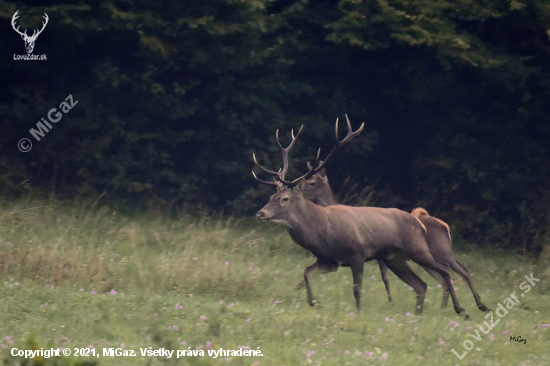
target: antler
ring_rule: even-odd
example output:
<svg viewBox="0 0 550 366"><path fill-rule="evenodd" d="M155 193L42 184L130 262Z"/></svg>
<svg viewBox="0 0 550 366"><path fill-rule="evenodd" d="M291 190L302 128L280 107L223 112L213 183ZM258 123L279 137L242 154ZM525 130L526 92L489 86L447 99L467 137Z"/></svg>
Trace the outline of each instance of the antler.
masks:
<svg viewBox="0 0 550 366"><path fill-rule="evenodd" d="M22 36L28 37L25 29L25 32L23 32L19 31L19 27L18 25L16 29L16 19L19 18L18 13L18 11L16 11L12 18L12 19L11 23L13 28L16 32Z"/></svg>
<svg viewBox="0 0 550 366"><path fill-rule="evenodd" d="M271 182L262 180L257 177L254 171L252 171L253 177L258 181L265 184L274 186L278 187L282 184L280 182L276 181Z"/></svg>
<svg viewBox="0 0 550 366"><path fill-rule="evenodd" d="M283 154L283 168L277 172L267 169L259 164L254 153L253 158L256 165L265 172L276 177L276 181L272 182L264 181L258 178L254 172L252 172L255 179L263 183L280 187L281 184L290 188L295 187L300 180L309 178L324 168L333 155L338 149L346 144L353 138L363 131L364 126L364 122L357 131L353 131L352 129L350 121L346 113L348 132L346 136L343 140L339 140L338 133L338 118L336 119L335 130L336 143L327 157L321 162L320 158L321 150L319 148L315 161L312 163L308 172L300 177L292 181L285 180L285 176L288 169L288 153L294 145L297 138L303 130L303 124L301 127L296 136L294 136L293 129L291 132L292 136L292 140L287 148L283 148L280 142L277 129L276 136L277 142Z"/></svg>
<svg viewBox="0 0 550 366"><path fill-rule="evenodd" d="M295 137L294 134L293 129L291 130L292 140L290 144L289 144L287 148L283 148L283 147L280 142L278 134L279 130L276 131L276 139L279 146L282 152L283 158L283 168L278 175L278 178L282 181L284 181L285 176L287 171L288 171L288 154L291 149L294 145L298 136L300 135L303 130L303 124Z"/></svg>
<svg viewBox="0 0 550 366"><path fill-rule="evenodd" d="M268 174L275 176L279 181L283 181L285 176L288 169L288 154L294 145L296 140L303 130L303 124L295 136L292 128L291 132L292 140L290 144L285 149L282 145L279 138L279 129L276 130L276 140L281 150L283 157L283 169L276 172L268 169L264 167L258 162L256 157L253 152L253 159L256 165L263 171ZM261 182L266 184L280 186L280 183L276 182L272 182L264 181L258 178L254 172L252 172L255 179Z"/></svg>
<svg viewBox="0 0 550 366"><path fill-rule="evenodd" d="M338 149L348 143L352 139L356 136L361 133L364 127L364 122L357 131L353 131L349 118L346 113L347 127L348 125L348 132L346 136L343 140L339 140L338 134L339 126L339 118L336 119L335 128L335 135L336 143L327 157L321 163L320 158L320 153L321 149L318 150L317 156L313 163L311 164L310 169L307 173L296 179L292 181L286 181L280 178L279 179L282 183L290 187L294 187L301 179L307 179L321 170L325 167L327 163Z"/></svg>

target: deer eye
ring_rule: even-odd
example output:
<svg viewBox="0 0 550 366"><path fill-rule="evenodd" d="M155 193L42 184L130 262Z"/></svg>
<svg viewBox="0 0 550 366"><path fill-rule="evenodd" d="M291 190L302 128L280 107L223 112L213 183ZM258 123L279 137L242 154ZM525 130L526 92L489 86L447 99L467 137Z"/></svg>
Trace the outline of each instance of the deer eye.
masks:
<svg viewBox="0 0 550 366"><path fill-rule="evenodd" d="M310 182L309 185L311 186L315 186L315 182Z"/></svg>
<svg viewBox="0 0 550 366"><path fill-rule="evenodd" d="M283 199L282 197L282 202L286 202L290 200L289 199L288 197L284 197Z"/></svg>

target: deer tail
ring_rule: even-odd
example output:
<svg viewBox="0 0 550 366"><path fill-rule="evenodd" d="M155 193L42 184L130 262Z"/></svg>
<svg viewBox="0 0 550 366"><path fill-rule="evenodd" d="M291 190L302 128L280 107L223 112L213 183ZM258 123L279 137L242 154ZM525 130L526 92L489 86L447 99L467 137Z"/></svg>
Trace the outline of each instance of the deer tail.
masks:
<svg viewBox="0 0 550 366"><path fill-rule="evenodd" d="M423 207L419 207L414 209L413 210L411 213L413 216L417 218L421 216L430 216L426 209L422 208Z"/></svg>

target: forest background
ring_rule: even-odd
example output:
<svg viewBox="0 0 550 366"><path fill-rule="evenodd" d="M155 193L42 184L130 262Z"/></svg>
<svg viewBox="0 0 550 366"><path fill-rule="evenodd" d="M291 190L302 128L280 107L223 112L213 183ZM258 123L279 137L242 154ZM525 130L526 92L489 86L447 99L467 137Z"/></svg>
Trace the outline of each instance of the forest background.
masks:
<svg viewBox="0 0 550 366"><path fill-rule="evenodd" d="M254 214L266 201L272 190L259 184L251 177L253 151L266 166L276 170L282 165L274 134L278 128L286 142L291 128L306 127L293 156L289 177L303 173L319 146L326 154L334 142L334 120L348 114L355 129L364 121L367 130L336 157L327 170L335 191L362 193L368 200L349 202L407 209L423 206L452 225L455 240L538 253L549 242L550 202L549 112L550 108L550 3L541 0L519 1L384 0L298 1L235 0L231 1L82 1L75 3L5 1L0 6L2 96L0 100L0 192L6 201L30 195L45 195L59 199L95 199L105 192L105 199L141 208L204 210L245 216ZM15 55L26 55L23 41L10 24L17 10L20 29L40 29L46 12L50 21L37 39L33 54L47 54L47 61L14 61ZM78 103L38 142L28 132L53 108L57 108L70 94ZM33 149L25 154L16 147L21 138L31 138Z"/></svg>

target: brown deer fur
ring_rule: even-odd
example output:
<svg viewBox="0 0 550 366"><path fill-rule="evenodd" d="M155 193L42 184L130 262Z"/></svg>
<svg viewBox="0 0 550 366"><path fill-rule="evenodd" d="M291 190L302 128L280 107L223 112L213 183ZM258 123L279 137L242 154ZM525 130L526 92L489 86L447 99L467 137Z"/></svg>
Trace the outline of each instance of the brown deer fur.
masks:
<svg viewBox="0 0 550 366"><path fill-rule="evenodd" d="M464 279L469 286L479 309L483 311L490 310L482 301L475 287L470 273L466 267L457 260L452 251L452 243L448 224L437 218L430 216L424 208L417 208L412 211L412 215L422 222L427 229L426 239L430 251L434 258L455 271ZM322 206L327 206L339 204L329 184L325 168L308 179L305 184L304 195L305 197L314 201ZM388 272L388 267L383 259L378 260L383 281L385 285L389 301L392 302L392 298ZM428 272L441 283L443 288L442 307L446 307L448 302L449 290L447 283L438 273L426 268Z"/></svg>

